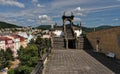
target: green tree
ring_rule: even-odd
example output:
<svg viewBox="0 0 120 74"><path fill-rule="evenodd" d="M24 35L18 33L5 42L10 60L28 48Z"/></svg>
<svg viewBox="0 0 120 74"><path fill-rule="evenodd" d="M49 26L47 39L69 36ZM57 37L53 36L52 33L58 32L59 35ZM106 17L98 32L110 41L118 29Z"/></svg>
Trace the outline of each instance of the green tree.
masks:
<svg viewBox="0 0 120 74"><path fill-rule="evenodd" d="M5 53L3 49L1 49L0 52L0 71L4 66L5 58L4 57L4 53Z"/></svg>
<svg viewBox="0 0 120 74"><path fill-rule="evenodd" d="M8 71L8 74L15 74L15 70L13 69L12 69Z"/></svg>
<svg viewBox="0 0 120 74"><path fill-rule="evenodd" d="M30 67L25 65L23 66L21 65L15 70L15 74L30 74L33 69L33 67Z"/></svg>
<svg viewBox="0 0 120 74"><path fill-rule="evenodd" d="M35 43L34 39L31 39L29 44L35 44Z"/></svg>
<svg viewBox="0 0 120 74"><path fill-rule="evenodd" d="M38 61L38 49L36 45L34 44L30 44L25 48L23 48L23 49L19 51L19 58L21 62L21 65L26 65L31 67L35 66L36 63L37 65ZM33 62L33 60L34 60L34 61ZM34 64L35 65L33 65L33 64Z"/></svg>
<svg viewBox="0 0 120 74"><path fill-rule="evenodd" d="M42 44L43 40L39 35L36 39L35 43L38 44Z"/></svg>
<svg viewBox="0 0 120 74"><path fill-rule="evenodd" d="M10 48L8 48L8 50L7 48L5 52L2 48L2 50L0 50L0 69L4 68L5 67L10 67L11 63L9 62L13 60L12 52Z"/></svg>

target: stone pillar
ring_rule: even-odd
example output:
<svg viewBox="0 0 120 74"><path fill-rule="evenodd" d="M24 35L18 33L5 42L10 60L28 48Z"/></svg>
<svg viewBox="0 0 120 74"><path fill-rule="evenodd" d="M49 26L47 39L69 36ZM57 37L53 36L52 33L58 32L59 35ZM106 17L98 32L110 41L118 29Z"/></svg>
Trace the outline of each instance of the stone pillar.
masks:
<svg viewBox="0 0 120 74"><path fill-rule="evenodd" d="M75 41L75 48L78 49L78 42L76 38Z"/></svg>
<svg viewBox="0 0 120 74"><path fill-rule="evenodd" d="M53 48L53 37L51 37L51 48Z"/></svg>
<svg viewBox="0 0 120 74"><path fill-rule="evenodd" d="M63 25L64 37L66 37L66 30L65 19L63 19Z"/></svg>
<svg viewBox="0 0 120 74"><path fill-rule="evenodd" d="M80 22L79 30L82 30L82 23Z"/></svg>
<svg viewBox="0 0 120 74"><path fill-rule="evenodd" d="M68 39L64 39L66 40L66 49L68 49Z"/></svg>

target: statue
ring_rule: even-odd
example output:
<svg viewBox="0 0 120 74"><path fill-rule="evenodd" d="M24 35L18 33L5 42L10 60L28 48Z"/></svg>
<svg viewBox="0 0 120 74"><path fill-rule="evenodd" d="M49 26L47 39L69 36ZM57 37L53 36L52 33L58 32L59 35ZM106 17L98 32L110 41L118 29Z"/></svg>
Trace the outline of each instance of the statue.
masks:
<svg viewBox="0 0 120 74"><path fill-rule="evenodd" d="M52 23L51 25L51 29L54 29L54 25Z"/></svg>
<svg viewBox="0 0 120 74"><path fill-rule="evenodd" d="M71 12L71 16L73 16L73 12Z"/></svg>
<svg viewBox="0 0 120 74"><path fill-rule="evenodd" d="M63 16L65 16L65 12L64 10Z"/></svg>

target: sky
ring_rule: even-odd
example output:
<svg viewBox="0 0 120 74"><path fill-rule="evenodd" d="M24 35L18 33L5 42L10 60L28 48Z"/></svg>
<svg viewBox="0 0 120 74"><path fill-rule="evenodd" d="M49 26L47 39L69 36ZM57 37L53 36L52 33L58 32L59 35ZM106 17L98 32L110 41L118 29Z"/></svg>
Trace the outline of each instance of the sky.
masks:
<svg viewBox="0 0 120 74"><path fill-rule="evenodd" d="M92 27L94 27L104 25L120 26L120 0L0 0L0 21L2 21L14 24L21 26L32 26L47 25L58 23L56 24L61 25L63 24L62 19L63 12L66 12L66 15L69 17L72 11L74 15L74 22L75 24L79 24L81 20L83 26ZM66 22L66 24L68 23L70 22Z"/></svg>

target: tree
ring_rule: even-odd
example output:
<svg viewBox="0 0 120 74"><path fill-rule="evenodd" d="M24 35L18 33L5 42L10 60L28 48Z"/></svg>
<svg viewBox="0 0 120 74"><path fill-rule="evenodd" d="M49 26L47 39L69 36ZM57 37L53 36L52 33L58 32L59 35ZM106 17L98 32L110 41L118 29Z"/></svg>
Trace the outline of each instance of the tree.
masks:
<svg viewBox="0 0 120 74"><path fill-rule="evenodd" d="M21 65L15 70L15 74L30 74L33 69L33 67L31 67L24 65L25 66Z"/></svg>
<svg viewBox="0 0 120 74"><path fill-rule="evenodd" d="M8 71L8 74L15 74L15 70L13 69L12 69Z"/></svg>
<svg viewBox="0 0 120 74"><path fill-rule="evenodd" d="M38 61L38 49L36 45L34 44L29 44L27 47L22 49L22 51L20 48L19 54L19 58L21 62L21 65L26 65L30 67L34 67L36 63L37 65ZM33 64L34 64L34 65L33 66Z"/></svg>
<svg viewBox="0 0 120 74"><path fill-rule="evenodd" d="M34 39L31 39L29 44L35 44L35 43Z"/></svg>
<svg viewBox="0 0 120 74"><path fill-rule="evenodd" d="M0 52L0 71L4 66L5 58L4 57L4 53L5 53L3 49L1 49Z"/></svg>
<svg viewBox="0 0 120 74"><path fill-rule="evenodd" d="M2 48L0 51L0 69L7 67L10 67L11 63L9 62L13 60L12 53L11 49L9 47L8 50L7 48L5 52Z"/></svg>

